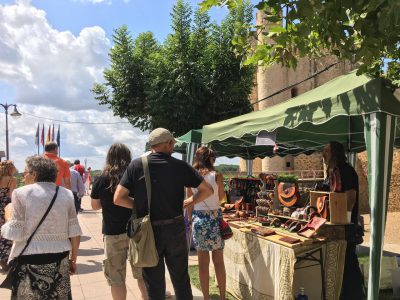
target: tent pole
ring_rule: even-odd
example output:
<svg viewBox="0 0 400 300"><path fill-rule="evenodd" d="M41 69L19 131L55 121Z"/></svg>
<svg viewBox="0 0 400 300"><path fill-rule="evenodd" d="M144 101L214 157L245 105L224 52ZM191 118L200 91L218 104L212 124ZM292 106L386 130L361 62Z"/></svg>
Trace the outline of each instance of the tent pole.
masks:
<svg viewBox="0 0 400 300"><path fill-rule="evenodd" d="M395 127L397 123L397 118L382 112L378 112L364 116L364 132L368 157L368 167L369 201L371 210L370 233L370 260L368 286L368 300L379 300L380 270L386 220L388 196L390 185L395 131Z"/></svg>
<svg viewBox="0 0 400 300"><path fill-rule="evenodd" d="M253 166L253 160L249 159L246 159L246 167L247 177L248 177L252 176Z"/></svg>

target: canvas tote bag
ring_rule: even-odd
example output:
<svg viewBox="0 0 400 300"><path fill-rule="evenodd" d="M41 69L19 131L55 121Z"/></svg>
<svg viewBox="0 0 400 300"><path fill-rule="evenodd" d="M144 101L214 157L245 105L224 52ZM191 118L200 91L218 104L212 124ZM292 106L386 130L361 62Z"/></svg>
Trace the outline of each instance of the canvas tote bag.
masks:
<svg viewBox="0 0 400 300"><path fill-rule="evenodd" d="M155 245L155 241L150 216L151 194L151 184L147 156L142 157L142 161L145 178L145 183L147 192L148 208L148 214L142 218L137 218L135 204L132 210L132 216L128 222L127 233L130 238L129 245L129 259L135 267L153 267L158 265L159 258L157 250Z"/></svg>

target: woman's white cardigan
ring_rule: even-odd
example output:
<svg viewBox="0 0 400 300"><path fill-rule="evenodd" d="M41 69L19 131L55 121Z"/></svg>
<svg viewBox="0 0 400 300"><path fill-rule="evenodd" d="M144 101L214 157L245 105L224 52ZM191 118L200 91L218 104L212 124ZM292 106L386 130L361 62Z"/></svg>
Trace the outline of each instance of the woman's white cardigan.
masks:
<svg viewBox="0 0 400 300"><path fill-rule="evenodd" d="M55 193L56 186L54 183L40 182L22 187L14 190L12 196L12 218L1 227L1 234L4 238L9 239L14 241L9 258L9 261L20 254L25 245L27 240L33 232L46 211ZM50 253L58 253L71 250L70 237L80 236L82 232L76 214L73 195L70 190L60 187L54 204L43 223L41 224L23 255Z"/></svg>

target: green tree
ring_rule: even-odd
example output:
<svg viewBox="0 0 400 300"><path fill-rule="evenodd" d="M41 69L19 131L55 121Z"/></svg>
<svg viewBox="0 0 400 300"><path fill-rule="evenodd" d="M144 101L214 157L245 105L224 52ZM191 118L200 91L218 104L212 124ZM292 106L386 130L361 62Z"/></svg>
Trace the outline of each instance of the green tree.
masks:
<svg viewBox="0 0 400 300"><path fill-rule="evenodd" d="M329 54L333 54L340 59L344 59L359 63L359 73L367 72L376 76L387 76L394 80L399 80L391 75L398 73L400 69L400 1L395 0L273 0L262 0L256 6L264 15L265 20L269 23L267 28L265 25L255 26L253 31L237 32L234 42L239 52L247 54L246 64L256 64L260 61L266 65L278 63L284 66L295 68L299 57L316 57ZM204 0L201 4L204 10L217 5L227 5L230 10L235 9L243 0ZM254 48L250 43L250 36L262 41ZM389 68L387 62L391 62Z"/></svg>
<svg viewBox="0 0 400 300"><path fill-rule="evenodd" d="M109 54L111 64L110 68L104 71L105 84L95 84L92 91L95 95L95 99L102 105L106 105L113 110L114 114L126 118L135 126L144 129L148 128L151 121L148 112L146 91L148 88L152 72L155 66L153 66L153 59L159 51L159 47L152 33L148 32L140 34L134 42L131 36L126 25L116 30L113 36L114 44Z"/></svg>
<svg viewBox="0 0 400 300"><path fill-rule="evenodd" d="M246 112L250 111L249 101L255 70L254 66L240 66L244 56L236 54L232 43L234 36L234 27L248 28L252 18L252 8L248 1L234 9L221 25L210 23L209 14L198 9L193 14L190 6L182 0L178 0L171 13L172 32L161 45L157 43L151 33L143 33L133 40L126 26L117 29L113 37L115 44L110 51L111 66L104 72L105 83L96 84L92 90L99 103L112 109L115 115L127 118L135 126L143 130L164 126L179 135L195 128Z"/></svg>

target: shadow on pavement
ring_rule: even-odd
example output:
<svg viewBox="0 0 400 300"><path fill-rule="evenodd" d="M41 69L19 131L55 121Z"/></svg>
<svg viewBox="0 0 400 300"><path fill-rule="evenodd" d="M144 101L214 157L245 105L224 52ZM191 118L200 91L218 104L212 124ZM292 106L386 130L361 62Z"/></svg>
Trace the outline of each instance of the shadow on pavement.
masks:
<svg viewBox="0 0 400 300"><path fill-rule="evenodd" d="M361 245L358 245L357 248L357 253L360 255L369 255L370 253L370 247ZM383 251L383 255L386 256L399 256L399 253L392 252L388 251Z"/></svg>
<svg viewBox="0 0 400 300"><path fill-rule="evenodd" d="M80 239L81 242L83 242L87 241L91 239L91 237L87 236L81 236Z"/></svg>
<svg viewBox="0 0 400 300"><path fill-rule="evenodd" d="M79 263L77 264L77 268L78 274L88 274L102 271L102 263L92 260L89 260L88 262L93 264L83 264Z"/></svg>
<svg viewBox="0 0 400 300"><path fill-rule="evenodd" d="M102 248L92 248L90 249L79 249L78 252L78 256L90 256L103 255L104 253L104 249Z"/></svg>

